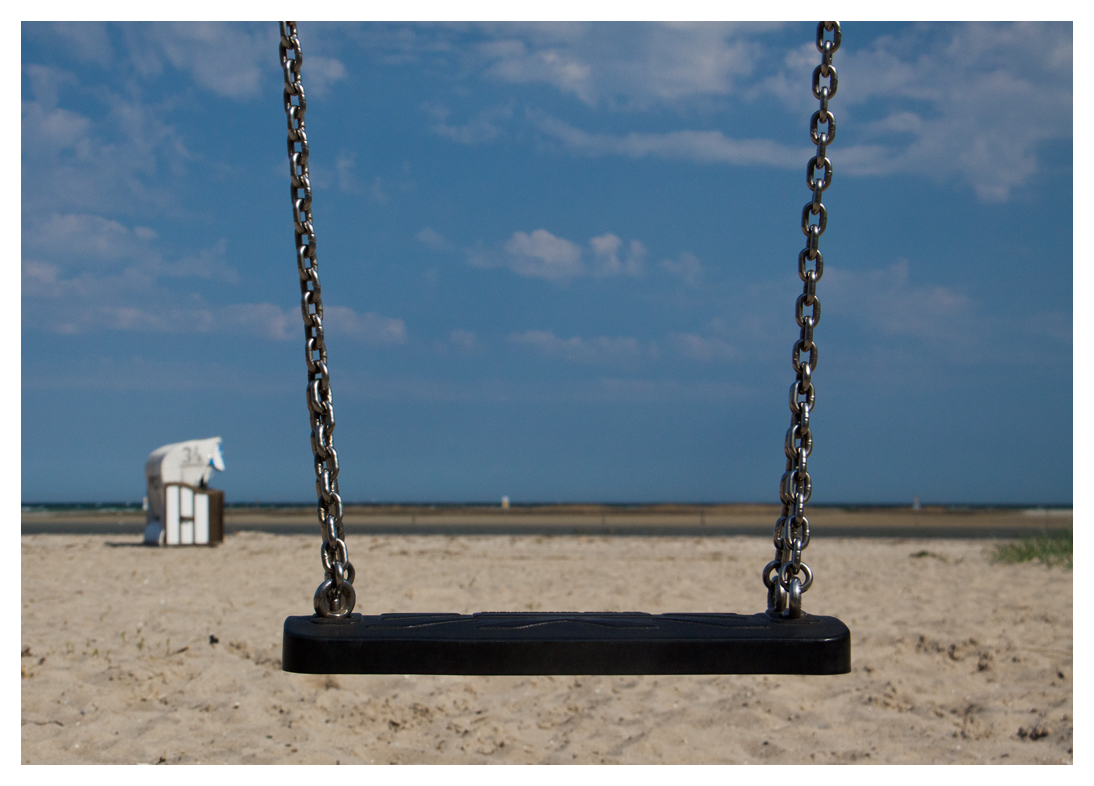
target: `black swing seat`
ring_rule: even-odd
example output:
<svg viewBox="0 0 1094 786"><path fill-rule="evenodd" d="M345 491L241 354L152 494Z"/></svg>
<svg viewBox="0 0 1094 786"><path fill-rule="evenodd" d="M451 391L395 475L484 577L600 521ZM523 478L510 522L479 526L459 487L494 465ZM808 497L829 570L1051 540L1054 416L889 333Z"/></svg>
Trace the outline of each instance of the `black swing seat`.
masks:
<svg viewBox="0 0 1094 786"><path fill-rule="evenodd" d="M851 672L849 629L835 617L804 615L796 620L760 614L702 613L691 614L494 612L472 614L384 614L377 616L350 615L347 619L289 616L284 625L282 668L287 672L326 674L570 675L715 674L841 674Z"/></svg>

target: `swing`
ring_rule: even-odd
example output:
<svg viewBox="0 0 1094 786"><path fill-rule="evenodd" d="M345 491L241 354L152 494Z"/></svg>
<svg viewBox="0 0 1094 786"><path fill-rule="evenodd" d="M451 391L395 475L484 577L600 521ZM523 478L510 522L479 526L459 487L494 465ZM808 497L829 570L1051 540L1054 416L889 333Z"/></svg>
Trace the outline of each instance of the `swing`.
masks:
<svg viewBox="0 0 1094 786"><path fill-rule="evenodd" d="M796 303L796 320L802 333L791 354L796 377L790 389L791 424L785 438L786 469L780 484L781 515L774 528L775 557L761 573L768 592L768 610L757 614L709 613L688 614L495 612L472 614L385 614L371 616L355 613L354 569L348 558L338 486L339 464L332 437L335 425L325 346L308 167L309 148L305 128L306 99L300 77L302 58L295 22L282 22L279 51L284 78L295 241L306 339L307 393L320 522L324 538L321 555L325 576L314 596L314 616L289 616L284 623L282 669L289 672L323 674L586 675L677 674L841 674L850 672L850 631L835 617L807 615L801 609L801 597L811 586L814 574L801 557L811 537L805 507L813 491L806 463L813 447L809 422L816 396L811 377L818 359L812 333L822 311L815 287L824 270L818 243L828 217L820 198L831 182L832 165L825 152L837 129L827 104L838 88L832 56L842 42L839 22L819 22L815 41L823 59L813 72L812 91L821 104L810 120L810 137L818 150L807 166L807 183L813 198L802 210L801 228L808 240L797 261L804 288Z"/></svg>

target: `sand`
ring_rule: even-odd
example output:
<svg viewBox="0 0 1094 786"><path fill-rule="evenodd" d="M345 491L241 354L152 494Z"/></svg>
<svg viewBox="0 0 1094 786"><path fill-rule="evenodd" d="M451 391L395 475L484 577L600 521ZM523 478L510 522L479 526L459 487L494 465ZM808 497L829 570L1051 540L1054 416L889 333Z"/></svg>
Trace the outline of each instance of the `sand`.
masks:
<svg viewBox="0 0 1094 786"><path fill-rule="evenodd" d="M280 672L280 630L285 615L308 613L321 572L318 537L241 532L214 548L164 549L135 547L133 536L36 535L22 536L22 763L996 763L1071 763L1073 746L1072 573L1065 568L991 563L992 540L815 539L805 555L817 578L804 603L808 612L838 616L852 628L853 673L840 676L655 676L609 677L311 676ZM771 557L770 540L756 537L688 538L360 536L348 542L357 571L358 611L604 610L759 612L765 602L759 571Z"/></svg>

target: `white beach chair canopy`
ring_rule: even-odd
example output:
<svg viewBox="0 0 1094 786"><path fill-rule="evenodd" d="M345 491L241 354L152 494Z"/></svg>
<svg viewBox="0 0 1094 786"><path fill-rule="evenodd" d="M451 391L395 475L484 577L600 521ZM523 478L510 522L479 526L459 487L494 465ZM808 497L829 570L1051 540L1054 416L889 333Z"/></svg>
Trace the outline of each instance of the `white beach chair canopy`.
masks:
<svg viewBox="0 0 1094 786"><path fill-rule="evenodd" d="M221 448L222 437L217 437L168 444L154 450L147 459L145 470L146 479L158 478L161 483L178 482L193 485L206 485L214 470L221 471L225 469Z"/></svg>

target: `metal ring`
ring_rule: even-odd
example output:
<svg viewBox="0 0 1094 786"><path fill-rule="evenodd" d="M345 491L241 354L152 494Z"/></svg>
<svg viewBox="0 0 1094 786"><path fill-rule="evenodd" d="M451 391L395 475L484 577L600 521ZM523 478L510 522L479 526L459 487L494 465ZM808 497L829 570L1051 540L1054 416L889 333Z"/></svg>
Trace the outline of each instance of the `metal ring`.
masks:
<svg viewBox="0 0 1094 786"><path fill-rule="evenodd" d="M784 441L784 454L788 459L792 460L796 457L798 433L799 429L798 424L793 424L787 431Z"/></svg>
<svg viewBox="0 0 1094 786"><path fill-rule="evenodd" d="M809 566L803 562L799 568L800 572L806 576L805 580L802 584L802 593L806 592L811 586L813 582L813 574Z"/></svg>
<svg viewBox="0 0 1094 786"><path fill-rule="evenodd" d="M333 488L331 484L331 479L329 474L325 469L317 474L316 483L317 496L324 502L329 503L330 497L333 492Z"/></svg>
<svg viewBox="0 0 1094 786"><path fill-rule="evenodd" d="M337 478L339 471L337 453L333 446L328 443L327 449L327 465L332 477ZM333 422L331 425L331 432L333 429Z"/></svg>
<svg viewBox="0 0 1094 786"><path fill-rule="evenodd" d="M807 235L815 232L818 236L822 234L826 231L827 219L827 212L825 206L820 203L809 202L804 207L802 213L802 225L803 233ZM809 220L812 215L818 216L818 221L816 225L812 225ZM815 205L818 209L815 213L813 209Z"/></svg>
<svg viewBox="0 0 1094 786"><path fill-rule="evenodd" d="M796 415L800 414L800 404L807 403L811 409L815 401L815 387L811 385L804 394L799 391L800 380L796 380L791 384L789 399L791 412ZM798 395L805 395L807 399L799 402ZM807 364L801 368L808 368Z"/></svg>
<svg viewBox="0 0 1094 786"><path fill-rule="evenodd" d="M833 38L830 44L830 51L834 52L839 49L841 42L841 33L839 21L820 21L817 26L816 45L819 51L824 52L828 43L823 36L827 30L833 31Z"/></svg>
<svg viewBox="0 0 1094 786"><path fill-rule="evenodd" d="M342 524L343 514L343 508L341 499L339 494L336 489L331 495L328 505L328 509L329 515L333 517L335 521L335 525L339 530L339 537L344 537L344 533Z"/></svg>
<svg viewBox="0 0 1094 786"><path fill-rule="evenodd" d="M815 272L815 277L818 281L823 275L823 266L824 262L823 257L819 250L806 248L799 253L799 276L804 282L810 272ZM809 262L813 262L815 266L815 271L810 271L807 266ZM808 256L811 250L814 255L813 259Z"/></svg>
<svg viewBox="0 0 1094 786"><path fill-rule="evenodd" d="M808 472L803 469L802 468L802 473L804 476L804 491L802 495L802 502L801 506L804 510L804 505L808 503L811 498L812 486L811 478ZM799 478L794 478L796 482Z"/></svg>
<svg viewBox="0 0 1094 786"><path fill-rule="evenodd" d="M785 519L784 528L782 536L783 544L784 544L783 548L788 549L790 544L792 544L794 540L793 533L793 517L788 515Z"/></svg>
<svg viewBox="0 0 1094 786"><path fill-rule="evenodd" d="M813 85L812 90L815 98L821 99L822 95L827 95L828 99L836 94L838 86L838 75L836 70L833 66L829 65L827 69L828 73L824 73L824 64L816 67L813 73ZM823 77L831 79L828 85L821 85L819 80Z"/></svg>
<svg viewBox="0 0 1094 786"><path fill-rule="evenodd" d="M811 118L810 123L810 137L812 142L817 145L820 145L823 137L823 142L825 146L832 143L835 137L836 131L836 124L834 116L831 112L826 112L827 120L828 130L822 134L819 130L819 126L822 124L821 117L821 113L818 109Z"/></svg>
<svg viewBox="0 0 1094 786"><path fill-rule="evenodd" d="M822 192L828 188L832 181L833 167L832 162L825 156L819 154L810 159L807 165L807 172L806 183L807 187L814 191L820 191ZM819 180L814 176L817 169L823 170L823 176Z"/></svg>
<svg viewBox="0 0 1094 786"><path fill-rule="evenodd" d="M336 564L341 565L344 573L348 563L348 551L345 542L341 539L336 538L325 540L321 545L321 561L324 568L325 572L333 577ZM344 576L344 580L350 580L348 576Z"/></svg>
<svg viewBox="0 0 1094 786"><path fill-rule="evenodd" d="M766 565L762 573L762 577L765 586L770 590L775 583L771 576L772 568L778 568L779 564L778 560L773 560Z"/></svg>
<svg viewBox="0 0 1094 786"><path fill-rule="evenodd" d="M812 326L814 326L820 321L821 307L820 300L814 294L812 304L808 303L809 296L806 293L798 297L795 308L796 314L796 320L799 327L804 327L804 321L806 316L804 310L806 306L812 306L812 314L810 315L812 319Z"/></svg>
<svg viewBox="0 0 1094 786"><path fill-rule="evenodd" d="M313 604L316 614L322 617L342 617L350 614L355 605L356 595L352 584L344 581L340 590L335 590L331 579L326 579L318 587L314 597Z"/></svg>
<svg viewBox="0 0 1094 786"><path fill-rule="evenodd" d="M774 599L773 610L777 613L782 614L787 607L788 599L787 589L780 584L776 584L773 589Z"/></svg>
<svg viewBox="0 0 1094 786"><path fill-rule="evenodd" d="M800 541L800 548L802 552L808 547L810 539L810 525L807 517L803 515L800 522L794 527L799 531L797 532L798 538L794 539L796 541Z"/></svg>
<svg viewBox="0 0 1094 786"><path fill-rule="evenodd" d="M310 382L306 389L306 396L309 409L313 412L320 415L324 412L323 405L319 392L319 380L315 379Z"/></svg>
<svg viewBox="0 0 1094 786"><path fill-rule="evenodd" d="M814 369L807 364L801 366L799 373L798 386L799 395L807 395L810 390L814 390L812 385L811 378ZM811 411L815 397L814 391L814 397L807 402L805 402ZM811 344L815 347L817 345Z"/></svg>
<svg viewBox="0 0 1094 786"><path fill-rule="evenodd" d="M813 441L811 431L802 432L801 424L797 424L788 429L787 439L784 445L784 455L792 461L797 460L799 455L798 450L804 450L807 457L811 453Z"/></svg>
<svg viewBox="0 0 1094 786"><path fill-rule="evenodd" d="M808 226L808 231L803 230L807 236L807 245L804 251L811 253L817 253L819 248L819 240L820 234L817 230L819 228L815 225Z"/></svg>
<svg viewBox="0 0 1094 786"><path fill-rule="evenodd" d="M781 517L775 524L773 532L773 545L777 552L782 550L783 546L783 537L782 533L785 517ZM771 562L768 567L773 564L776 562Z"/></svg>
<svg viewBox="0 0 1094 786"><path fill-rule="evenodd" d="M792 505L794 500L793 468L784 473L780 481L780 500L785 505Z"/></svg>
<svg viewBox="0 0 1094 786"><path fill-rule="evenodd" d="M794 345L792 357L792 366L796 372L800 373L800 369L802 365L801 356L801 351L806 348L800 339ZM807 361L811 372L815 370L818 359L818 351L817 346L815 343L808 349L809 357Z"/></svg>
<svg viewBox="0 0 1094 786"><path fill-rule="evenodd" d="M796 577L791 580L788 592L788 601L785 616L795 619L800 617L802 613L801 607L802 593L802 585L799 579Z"/></svg>
<svg viewBox="0 0 1094 786"><path fill-rule="evenodd" d="M339 534L337 530L337 519L328 513L323 520L323 532L325 541L334 541L339 539Z"/></svg>

